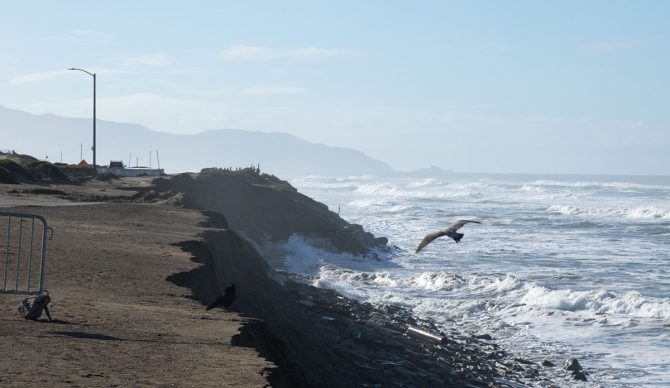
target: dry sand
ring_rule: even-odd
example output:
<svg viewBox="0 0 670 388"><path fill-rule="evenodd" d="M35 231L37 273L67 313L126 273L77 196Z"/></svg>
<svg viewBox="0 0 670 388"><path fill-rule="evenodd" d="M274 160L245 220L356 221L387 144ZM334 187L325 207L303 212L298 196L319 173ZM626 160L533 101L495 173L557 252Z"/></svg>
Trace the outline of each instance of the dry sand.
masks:
<svg viewBox="0 0 670 388"><path fill-rule="evenodd" d="M200 212L153 204L111 203L71 206L56 197L30 195L27 185L14 186L0 185L0 207L19 204L25 206L35 204L41 207L14 208L45 216L56 233L48 246L46 285L52 298L51 311L55 322L24 320L16 311L22 296L0 294L0 386L263 386L268 384L268 369L275 366L259 356L255 349L233 346L231 342L246 319L238 314L218 309L207 312L199 302L186 298L191 292L165 280L168 275L189 270L199 265L189 260L191 256L172 244L197 239L206 228L200 224L206 219ZM84 199L107 195L133 195L132 191L113 191L120 183L95 182L85 187L76 186L50 187L68 192L78 190ZM144 184L142 180L133 180L130 185Z"/></svg>

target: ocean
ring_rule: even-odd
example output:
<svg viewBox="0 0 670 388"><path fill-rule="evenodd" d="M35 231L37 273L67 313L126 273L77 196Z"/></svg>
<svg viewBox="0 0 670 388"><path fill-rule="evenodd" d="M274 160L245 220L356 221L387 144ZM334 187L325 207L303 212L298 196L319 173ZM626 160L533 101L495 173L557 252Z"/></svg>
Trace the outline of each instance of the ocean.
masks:
<svg viewBox="0 0 670 388"><path fill-rule="evenodd" d="M348 221L360 224L377 236L386 236L393 249L374 258L329 253L309 246L296 234L280 250L278 268L299 275L317 287L334 289L348 297L376 304L391 304L405 307L418 317L435 322L439 327L475 334L489 334L508 353L538 363L548 359L560 367L542 370L559 384L567 383L560 365L567 358L576 357L588 373L587 386L634 386L670 383L670 177L486 175L455 174L447 178L381 178L366 176L331 178L312 176L289 180L301 192L325 204ZM426 234L446 227L458 219L474 219L482 224L467 224L459 231L466 234L460 244L443 237L435 241L419 254L413 252Z"/></svg>

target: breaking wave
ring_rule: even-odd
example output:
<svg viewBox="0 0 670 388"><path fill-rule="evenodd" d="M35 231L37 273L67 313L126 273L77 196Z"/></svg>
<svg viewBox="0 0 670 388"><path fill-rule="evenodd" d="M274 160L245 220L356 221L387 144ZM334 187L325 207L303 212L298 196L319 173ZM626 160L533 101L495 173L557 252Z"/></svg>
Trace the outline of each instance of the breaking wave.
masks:
<svg viewBox="0 0 670 388"><path fill-rule="evenodd" d="M546 212L555 214L597 217L613 217L635 219L670 219L670 211L658 207L652 206L647 207L643 206L630 209L612 208L614 207L604 208L581 208L576 206L566 205L551 205L546 210Z"/></svg>
<svg viewBox="0 0 670 388"><path fill-rule="evenodd" d="M616 293L604 290L574 291L567 289L552 290L533 284L524 286L525 294L520 301L530 306L567 311L589 311L600 315L607 314L623 315L629 318L653 318L666 319L670 318L670 300L666 299L644 296L638 292L633 291L618 295Z"/></svg>
<svg viewBox="0 0 670 388"><path fill-rule="evenodd" d="M464 278L458 275L444 272L427 272L414 279L413 284L415 287L430 290L448 290L462 285L467 282Z"/></svg>

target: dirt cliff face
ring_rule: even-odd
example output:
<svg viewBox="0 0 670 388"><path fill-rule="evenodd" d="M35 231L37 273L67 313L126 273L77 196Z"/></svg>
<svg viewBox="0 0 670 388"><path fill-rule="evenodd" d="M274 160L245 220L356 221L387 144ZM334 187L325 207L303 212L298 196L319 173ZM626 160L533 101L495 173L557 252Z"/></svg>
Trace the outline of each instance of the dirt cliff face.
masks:
<svg viewBox="0 0 670 388"><path fill-rule="evenodd" d="M250 172L220 172L195 176L185 174L154 181L155 193L183 193L181 200L184 206L209 210L209 218L203 240L182 242L182 249L193 254L192 260L202 264L199 268L171 275L167 279L178 285L191 288L193 298L207 305L217 299L229 282L236 286L236 298L230 309L261 319L253 325L245 326L238 337L239 344L254 347L280 367L270 377L271 384L276 387L429 386L495 386L495 373L478 345L450 340L437 343L432 339L413 337L406 327L421 325L424 330L437 332L437 327L416 321L408 311L394 307L377 307L345 298L334 291L315 288L273 270L248 239L255 240L260 246L265 241L284 241L296 232L328 249L358 254L368 254L371 248L385 246L387 239L376 239L357 225L349 224L323 205L299 193L287 183L274 177Z"/></svg>
<svg viewBox="0 0 670 388"><path fill-rule="evenodd" d="M21 183L45 183L58 184L69 183L69 179L54 165L45 161L40 161L31 156L12 153L5 154L0 152L0 183L16 184Z"/></svg>
<svg viewBox="0 0 670 388"><path fill-rule="evenodd" d="M387 307L377 308L371 305L347 299L330 290L318 289L296 281L273 271L249 243L230 229L211 229L203 235L204 241L188 241L181 244L182 249L193 254L193 260L203 265L198 268L172 275L167 279L178 285L192 288L193 298L207 305L218 297L228 282L236 285L236 298L230 309L262 319L253 326L245 326L238 338L241 345L252 346L279 366L270 377L271 384L276 387L428 386L495 386L494 372L485 362L486 358L474 344L467 345L453 341L439 343L423 338L414 338L406 331L407 325L417 326L418 322L407 312L399 308Z"/></svg>
<svg viewBox="0 0 670 388"><path fill-rule="evenodd" d="M322 204L300 193L288 183L270 175L260 174L250 171L218 171L211 173L194 176L183 174L170 178L160 178L155 181L156 189L184 192L186 196L185 204L190 207L218 212L224 215L230 227L252 240L261 245L267 241L278 242L286 241L292 234L299 234L306 238L311 244L327 250L362 255L369 253L371 249L387 246L387 238L378 238L363 229L360 225L348 223Z"/></svg>

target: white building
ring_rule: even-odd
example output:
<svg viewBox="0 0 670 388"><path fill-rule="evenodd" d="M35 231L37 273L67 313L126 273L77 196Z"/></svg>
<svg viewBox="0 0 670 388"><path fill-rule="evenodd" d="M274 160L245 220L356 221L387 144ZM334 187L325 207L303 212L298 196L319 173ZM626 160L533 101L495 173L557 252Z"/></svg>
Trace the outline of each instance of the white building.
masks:
<svg viewBox="0 0 670 388"><path fill-rule="evenodd" d="M109 166L105 167L97 167L96 170L98 174L111 174L115 176L127 177L148 176L161 176L165 174L163 169L155 169L142 167L128 168L124 166L122 162L118 161L110 161Z"/></svg>

